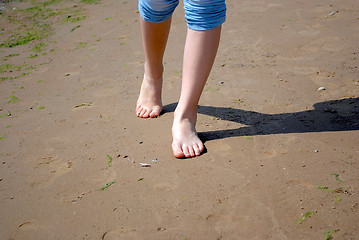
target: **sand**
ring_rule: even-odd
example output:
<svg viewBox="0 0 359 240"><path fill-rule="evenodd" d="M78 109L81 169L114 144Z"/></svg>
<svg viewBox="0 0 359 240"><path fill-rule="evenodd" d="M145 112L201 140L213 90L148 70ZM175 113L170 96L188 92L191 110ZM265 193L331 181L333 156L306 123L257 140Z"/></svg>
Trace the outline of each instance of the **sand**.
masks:
<svg viewBox="0 0 359 240"><path fill-rule="evenodd" d="M58 21L52 25L54 32L43 40L47 45L36 57L28 58L36 53L31 50L38 41L10 48L0 48L0 64L26 65L28 69L8 71L0 74L8 79L0 81L0 137L0 239L105 239L222 239L359 239L359 76L358 71L359 7L356 0L338 1L243 1L227 0L228 12L216 61L200 101L197 129L208 150L200 157L184 160L174 159L171 148L171 128L174 109L179 98L183 49L186 27L181 3L175 13L165 59L165 76L163 92L164 114L155 119L138 119L134 111L143 73L143 55L138 18L137 1L104 0L98 4L90 4L69 2L52 4L53 9L68 7L82 10L79 21ZM5 3L7 11L30 7L24 3ZM0 39L5 41L14 27L3 24ZM18 76L22 71L29 74L13 79L8 77ZM139 163L149 163L151 167L141 167ZM21 55L8 57L11 53Z"/></svg>

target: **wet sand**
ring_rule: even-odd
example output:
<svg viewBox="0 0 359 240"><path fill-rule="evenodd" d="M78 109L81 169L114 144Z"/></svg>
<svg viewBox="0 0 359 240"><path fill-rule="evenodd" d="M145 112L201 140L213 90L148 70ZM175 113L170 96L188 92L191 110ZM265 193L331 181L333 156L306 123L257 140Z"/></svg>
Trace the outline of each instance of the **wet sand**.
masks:
<svg viewBox="0 0 359 240"><path fill-rule="evenodd" d="M0 239L121 239L332 239L357 239L359 232L359 78L358 70L359 7L355 0L323 2L303 1L227 1L228 12L216 61L200 101L197 129L208 150L200 157L184 160L174 159L171 148L171 129L173 114L179 96L183 50L186 28L182 4L175 12L165 59L165 70L163 92L164 114L156 119L138 119L134 111L143 73L143 55L138 18L137 1L117 1L110 0L95 4L78 3L75 8L81 7L86 18L77 22L58 22L53 25L54 34L46 38L46 55L29 58L34 43L8 48L0 48L1 65L8 64L33 66L24 77L0 81L1 148L0 153ZM0 73L4 77L15 76L17 71ZM63 3L52 7L73 7L74 3ZM12 2L11 7L22 8L24 4ZM148 163L152 167L141 167L139 163Z"/></svg>

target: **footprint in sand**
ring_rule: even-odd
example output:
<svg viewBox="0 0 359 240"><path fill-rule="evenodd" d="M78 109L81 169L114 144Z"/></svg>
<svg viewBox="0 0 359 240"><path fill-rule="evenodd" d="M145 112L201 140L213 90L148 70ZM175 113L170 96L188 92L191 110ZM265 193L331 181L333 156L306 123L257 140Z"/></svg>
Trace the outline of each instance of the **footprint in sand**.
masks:
<svg viewBox="0 0 359 240"><path fill-rule="evenodd" d="M104 170L103 174L99 174L98 177L94 176L93 176L91 181L95 184L99 186L102 186L107 183L111 182L116 181L117 175L116 170L113 168L111 167Z"/></svg>
<svg viewBox="0 0 359 240"><path fill-rule="evenodd" d="M261 159L270 159L276 157L277 155L281 155L287 153L288 151L288 145L295 144L298 140L299 142L298 137L291 136L276 140L264 138L256 142L256 147L257 149L261 149L261 153L258 158Z"/></svg>
<svg viewBox="0 0 359 240"><path fill-rule="evenodd" d="M325 51L336 52L341 52L345 47L345 45L343 44L338 44L340 41L341 40L337 37L332 36L330 37L326 37L314 40L299 47L298 49L302 51L317 52L325 50Z"/></svg>
<svg viewBox="0 0 359 240"><path fill-rule="evenodd" d="M61 160L63 159L58 160L51 158L53 157L48 157L46 158L42 158L37 164L34 168L35 174L31 175L34 179L30 180L32 181L32 185L33 187L42 189L50 186L60 177L66 174L71 171L74 163L68 160Z"/></svg>
<svg viewBox="0 0 359 240"><path fill-rule="evenodd" d="M286 237L280 228L280 226L274 214L273 210L266 206L261 202L254 198L241 193L235 193L228 198L226 206L222 208L218 208L216 212L208 215L205 220L211 224L217 233L226 233L226 238L230 239L238 237L238 232L240 232L243 239L265 239L265 235L269 233L273 234L275 239L286 239ZM258 226L260 226L260 230L257 230Z"/></svg>
<svg viewBox="0 0 359 240"><path fill-rule="evenodd" d="M175 174L170 176L172 177L164 178L160 176L155 176L154 182L155 182L154 187L157 191L163 191L165 192L172 191L178 188L178 175Z"/></svg>

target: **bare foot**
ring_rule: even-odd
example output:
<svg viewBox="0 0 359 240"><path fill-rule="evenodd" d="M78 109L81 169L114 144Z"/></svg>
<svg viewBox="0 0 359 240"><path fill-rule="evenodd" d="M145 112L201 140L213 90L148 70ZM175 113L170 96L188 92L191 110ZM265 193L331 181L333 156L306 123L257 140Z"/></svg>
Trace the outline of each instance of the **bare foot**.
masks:
<svg viewBox="0 0 359 240"><path fill-rule="evenodd" d="M176 158L181 158L186 157L186 158L198 156L203 152L204 146L202 142L198 137L196 132L195 127L196 118L189 119L191 118L177 117L175 115L172 130L173 140L172 145L173 153Z"/></svg>
<svg viewBox="0 0 359 240"><path fill-rule="evenodd" d="M145 75L142 83L139 97L137 101L136 110L136 114L138 117L145 118L150 118L148 117L154 118L159 116L162 111L163 107L162 106L161 96L162 86L162 77L158 79L155 79L148 77Z"/></svg>

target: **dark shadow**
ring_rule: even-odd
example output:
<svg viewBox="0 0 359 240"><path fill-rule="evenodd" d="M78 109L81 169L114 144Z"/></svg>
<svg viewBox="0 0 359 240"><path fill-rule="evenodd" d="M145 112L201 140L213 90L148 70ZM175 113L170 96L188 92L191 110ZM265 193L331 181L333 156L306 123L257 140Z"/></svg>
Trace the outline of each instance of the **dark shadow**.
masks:
<svg viewBox="0 0 359 240"><path fill-rule="evenodd" d="M162 113L164 114L168 112L174 112L176 107L178 103L176 102L177 103L173 103L163 106L163 110Z"/></svg>
<svg viewBox="0 0 359 240"><path fill-rule="evenodd" d="M359 98L345 98L347 99L333 100L314 104L314 109L300 112L273 114L267 114L232 108L201 106L198 107L198 113L216 117L222 120L230 121L242 124L247 125L236 129L230 129L202 132L198 133L203 142L207 141L232 137L276 134L293 133L325 132L342 131L348 131L359 130ZM178 103L175 103L164 106L164 112L173 112Z"/></svg>

